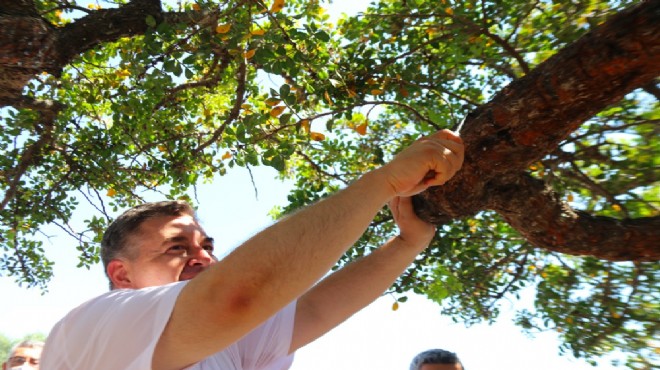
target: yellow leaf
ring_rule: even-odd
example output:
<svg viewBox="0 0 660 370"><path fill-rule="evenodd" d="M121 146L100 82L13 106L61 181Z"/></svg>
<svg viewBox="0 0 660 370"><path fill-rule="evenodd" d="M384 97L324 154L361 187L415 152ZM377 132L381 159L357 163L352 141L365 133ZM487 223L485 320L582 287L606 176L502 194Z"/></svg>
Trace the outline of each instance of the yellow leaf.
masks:
<svg viewBox="0 0 660 370"><path fill-rule="evenodd" d="M371 92L372 95L381 95L383 94L383 90L377 89L372 89Z"/></svg>
<svg viewBox="0 0 660 370"><path fill-rule="evenodd" d="M575 197L571 194L570 193L567 197L567 201L569 202L573 202L574 198Z"/></svg>
<svg viewBox="0 0 660 370"><path fill-rule="evenodd" d="M281 100L274 98L269 98L265 100L265 104L272 107L273 106L275 106L281 103Z"/></svg>
<svg viewBox="0 0 660 370"><path fill-rule="evenodd" d="M256 49L254 49L246 51L243 55L245 59L250 59L255 55Z"/></svg>
<svg viewBox="0 0 660 370"><path fill-rule="evenodd" d="M168 149L163 145L158 145L158 147L157 147L160 152L164 152Z"/></svg>
<svg viewBox="0 0 660 370"><path fill-rule="evenodd" d="M230 152L226 152L221 158L224 160L228 159L232 157L232 154Z"/></svg>
<svg viewBox="0 0 660 370"><path fill-rule="evenodd" d="M449 15L453 15L454 12L452 8L449 7L445 9L445 12Z"/></svg>
<svg viewBox="0 0 660 370"><path fill-rule="evenodd" d="M109 188L107 192L107 196L112 197L116 195L116 190L112 189L114 188Z"/></svg>
<svg viewBox="0 0 660 370"><path fill-rule="evenodd" d="M613 204L612 207L613 210L617 212L621 211L621 206L617 204Z"/></svg>
<svg viewBox="0 0 660 370"><path fill-rule="evenodd" d="M248 110L252 108L251 105L247 104L242 104L241 107L242 109L247 110Z"/></svg>
<svg viewBox="0 0 660 370"><path fill-rule="evenodd" d="M251 35L260 36L265 34L265 30L263 29L255 29L250 32Z"/></svg>
<svg viewBox="0 0 660 370"><path fill-rule="evenodd" d="M529 168L531 171L535 171L539 169L538 168L536 165L530 165Z"/></svg>
<svg viewBox="0 0 660 370"><path fill-rule="evenodd" d="M405 98L409 96L409 94L408 90L403 87L402 86L399 90L400 95Z"/></svg>
<svg viewBox="0 0 660 370"><path fill-rule="evenodd" d="M271 117L277 117L282 114L282 112L287 108L284 106L277 106L273 108L272 108L269 114L270 114Z"/></svg>
<svg viewBox="0 0 660 370"><path fill-rule="evenodd" d="M200 5L199 4L193 3L192 5L192 9L196 11L200 11L201 9Z"/></svg>
<svg viewBox="0 0 660 370"><path fill-rule="evenodd" d="M392 310L395 311L397 311L399 308L399 304L398 302L394 302L392 306Z"/></svg>
<svg viewBox="0 0 660 370"><path fill-rule="evenodd" d="M125 69L122 69L118 70L114 73L119 77L123 78L129 76L130 76L130 71L129 71Z"/></svg>
<svg viewBox="0 0 660 370"><path fill-rule="evenodd" d="M224 34L229 32L231 28L231 24L221 24L217 26L215 31L219 34Z"/></svg>
<svg viewBox="0 0 660 370"><path fill-rule="evenodd" d="M325 135L321 133L315 132L310 132L310 136L312 140L317 141L322 141L325 139Z"/></svg>
<svg viewBox="0 0 660 370"><path fill-rule="evenodd" d="M279 12L284 8L285 4L285 0L275 0L270 9L271 12L275 13Z"/></svg>
<svg viewBox="0 0 660 370"><path fill-rule="evenodd" d="M355 131L360 135L365 135L367 130L367 124L366 122L362 124L361 124L356 127L355 126Z"/></svg>
<svg viewBox="0 0 660 370"><path fill-rule="evenodd" d="M352 98L357 96L357 93L353 90L354 89L348 88L346 89L349 96L349 97L353 97Z"/></svg>
<svg viewBox="0 0 660 370"><path fill-rule="evenodd" d="M324 96L326 100L330 106L333 106L333 103L327 90L324 94Z"/></svg>
<svg viewBox="0 0 660 370"><path fill-rule="evenodd" d="M310 131L310 122L308 119L304 119L300 121L300 127L307 133L311 132Z"/></svg>

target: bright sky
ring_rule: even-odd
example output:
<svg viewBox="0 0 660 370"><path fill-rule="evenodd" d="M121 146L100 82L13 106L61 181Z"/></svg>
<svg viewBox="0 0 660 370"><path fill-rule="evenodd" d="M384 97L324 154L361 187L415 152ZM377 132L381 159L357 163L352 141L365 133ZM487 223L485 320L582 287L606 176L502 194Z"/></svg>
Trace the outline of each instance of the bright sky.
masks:
<svg viewBox="0 0 660 370"><path fill-rule="evenodd" d="M479 325L468 329L439 315L439 307L421 296L413 296L396 311L391 311L392 299L386 295L317 341L298 351L292 370L361 370L368 369L391 370L406 370L412 357L418 352L431 348L443 348L457 352L467 369L552 370L582 370L593 369L587 363L558 355L558 343L555 333L548 332L533 339L525 336L511 322L511 312L505 313L495 326ZM10 278L0 277L0 332L16 339L32 332L48 332L57 320L77 305L106 291L107 283L100 266L95 266L89 271L75 267L77 263L73 242L54 228L45 231L52 237L45 246L48 256L56 261L54 278L49 285L50 292L42 296L39 291L20 288ZM266 213L276 205L285 205L289 185L275 180L275 170L257 167L253 172L259 195L256 200L249 174L245 169L235 169L210 185L201 185L198 192L201 205L199 215L207 230L216 240L220 250L230 250L272 222ZM354 12L356 8L366 6L366 1L336 0L330 9L332 13ZM611 370L616 368L603 363L599 370Z"/></svg>

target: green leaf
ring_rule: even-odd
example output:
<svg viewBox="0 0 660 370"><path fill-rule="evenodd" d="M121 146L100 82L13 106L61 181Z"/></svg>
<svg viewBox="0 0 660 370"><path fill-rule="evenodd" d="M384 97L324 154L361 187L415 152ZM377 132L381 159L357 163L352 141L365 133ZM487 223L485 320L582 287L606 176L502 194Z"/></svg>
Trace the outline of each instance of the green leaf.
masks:
<svg viewBox="0 0 660 370"><path fill-rule="evenodd" d="M156 22L155 18L151 15L147 15L145 19L146 24L150 27L155 27L157 23Z"/></svg>

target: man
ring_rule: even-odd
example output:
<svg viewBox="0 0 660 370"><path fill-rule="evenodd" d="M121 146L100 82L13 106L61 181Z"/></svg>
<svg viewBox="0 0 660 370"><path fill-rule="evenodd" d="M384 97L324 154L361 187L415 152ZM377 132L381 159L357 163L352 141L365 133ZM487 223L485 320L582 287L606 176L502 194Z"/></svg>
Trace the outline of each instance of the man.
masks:
<svg viewBox="0 0 660 370"><path fill-rule="evenodd" d="M188 205L180 202L168 202L142 205L123 213L106 231L102 244L102 255L113 290L76 308L57 324L49 336L43 358L44 367L49 370L94 369L178 370L182 369L263 370L289 369L295 351L321 336L379 297L429 243L436 229L415 216L409 197L431 186L443 185L462 167L464 149L460 138L447 129L419 140L396 156L390 163L365 175L334 195L283 219L254 236L219 262L212 256L213 241L200 226ZM344 252L357 240L383 205L389 204L400 233L371 254L324 278Z"/></svg>
<svg viewBox="0 0 660 370"><path fill-rule="evenodd" d="M413 360L410 366L410 370L464 370L463 366L455 353L441 349L432 349L419 353Z"/></svg>
<svg viewBox="0 0 660 370"><path fill-rule="evenodd" d="M2 364L2 370L38 370L40 361L41 353L44 346L44 343L40 341L26 340L15 345L11 350L7 361Z"/></svg>

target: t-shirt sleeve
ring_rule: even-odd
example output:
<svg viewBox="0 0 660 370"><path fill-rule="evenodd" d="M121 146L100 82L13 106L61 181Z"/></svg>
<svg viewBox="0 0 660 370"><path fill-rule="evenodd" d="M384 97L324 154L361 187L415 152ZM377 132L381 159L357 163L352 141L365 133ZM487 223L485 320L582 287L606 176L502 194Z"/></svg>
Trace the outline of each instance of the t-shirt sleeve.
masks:
<svg viewBox="0 0 660 370"><path fill-rule="evenodd" d="M169 319L177 298L186 282L180 282L163 286L134 290L118 290L110 292L85 303L72 311L54 327L49 335L42 357L42 368L50 370L80 369L111 370L147 370L151 368L151 363L155 347Z"/></svg>

